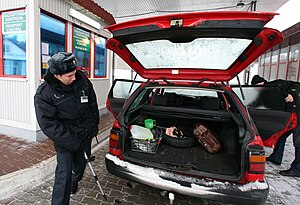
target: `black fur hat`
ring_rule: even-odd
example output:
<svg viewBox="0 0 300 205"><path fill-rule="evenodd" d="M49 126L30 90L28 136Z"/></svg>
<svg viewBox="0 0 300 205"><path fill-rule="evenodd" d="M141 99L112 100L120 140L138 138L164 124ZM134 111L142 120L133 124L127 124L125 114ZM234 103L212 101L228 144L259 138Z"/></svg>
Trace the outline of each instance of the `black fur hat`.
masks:
<svg viewBox="0 0 300 205"><path fill-rule="evenodd" d="M56 75L54 74L60 75L71 72L77 69L77 61L75 55L69 52L60 52L56 54L55 54L49 59L47 63L49 67L48 68L50 72L54 75Z"/></svg>
<svg viewBox="0 0 300 205"><path fill-rule="evenodd" d="M263 78L258 75L257 75L253 76L253 77L251 81L251 85L255 85L262 82L266 83L267 81Z"/></svg>

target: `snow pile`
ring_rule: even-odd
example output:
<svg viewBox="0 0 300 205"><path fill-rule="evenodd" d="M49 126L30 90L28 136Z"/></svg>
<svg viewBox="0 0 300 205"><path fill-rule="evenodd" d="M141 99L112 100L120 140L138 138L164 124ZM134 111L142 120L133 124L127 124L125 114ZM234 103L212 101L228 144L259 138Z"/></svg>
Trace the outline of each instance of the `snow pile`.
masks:
<svg viewBox="0 0 300 205"><path fill-rule="evenodd" d="M256 190L260 190L267 189L268 187L267 183L263 182L260 182L256 181L254 182L248 183L238 188L242 191L245 192L245 191Z"/></svg>
<svg viewBox="0 0 300 205"><path fill-rule="evenodd" d="M121 166L129 171L135 175L135 177L143 179L142 180L142 181L149 185L151 184L161 188L177 190L179 192L183 194L188 193L194 195L208 195L206 194L213 195L223 195L223 194L212 191L215 188L211 187L207 187L202 185L191 183L191 187L185 186L183 186L180 184L171 180L167 180L160 177L160 175L165 176L171 177L175 180L182 179L186 181L190 181L191 178L182 176L180 177L175 177L175 175L171 173L163 171L156 170L152 168L143 167L132 164L128 162L125 162L121 160L117 157L107 153L106 158L114 162L116 165ZM144 176L146 175L147 177ZM214 182L217 183L219 182Z"/></svg>
<svg viewBox="0 0 300 205"><path fill-rule="evenodd" d="M115 164L127 169L133 173L137 174L138 175L145 175L145 173L147 173L147 177L155 179L161 179L158 174L155 173L153 169L154 168L150 168L138 166L135 165L121 160L118 157L108 154L107 153L106 158L114 162Z"/></svg>
<svg viewBox="0 0 300 205"><path fill-rule="evenodd" d="M226 181L222 182L214 180L204 179L197 179L192 177L177 175L173 173L169 172L156 170L152 168L138 166L125 161L121 160L117 157L110 154L106 154L106 158L112 161L117 165L122 167L133 173L136 177L141 178L145 183L146 181L150 184L154 184L162 186L175 186L182 191L186 191L190 193L194 193L198 195L203 194L224 195L221 193L217 193L220 192L215 190L237 188L243 192L247 192L253 190L260 190L267 189L268 187L267 183L263 182L258 182L258 181L239 186L233 183L227 182ZM162 179L165 177L177 181L181 181L190 182L191 187L183 186L180 184L171 180ZM145 174L148 176L145 178Z"/></svg>

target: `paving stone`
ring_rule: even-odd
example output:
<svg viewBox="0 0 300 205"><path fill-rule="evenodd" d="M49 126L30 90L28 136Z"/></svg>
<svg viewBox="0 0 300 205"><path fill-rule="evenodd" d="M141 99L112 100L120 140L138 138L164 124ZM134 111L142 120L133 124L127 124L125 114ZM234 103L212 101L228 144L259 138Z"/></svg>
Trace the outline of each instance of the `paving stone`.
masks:
<svg viewBox="0 0 300 205"><path fill-rule="evenodd" d="M138 184L131 188L127 187L127 181L112 175L106 170L104 157L108 146L108 141L105 141L100 149L95 153L96 159L92 164L93 168L99 179L99 181L107 197L108 201L105 201L88 167L82 180L79 184L79 188L78 193L71 197L70 205L74 205L119 205L117 204L124 205L168 205L169 201L167 197L163 197L159 194L161 190ZM284 177L279 175L277 171L289 168L290 164L293 159L293 148L291 140L289 138L285 151L283 162L281 166L274 165L268 162L266 165L266 177L270 186L270 192L267 200L266 205L293 205L300 204L300 179L298 178ZM54 175L42 184L38 185L15 196L17 198L11 198L4 200L0 200L0 205L28 205L34 204L49 205L51 201L51 195L54 177ZM192 204L197 205L229 205L223 203L203 200L199 198L190 197L179 194L175 194L175 199L173 205L188 205ZM267 156L273 150L266 148ZM25 146L24 145L23 151L29 147ZM30 151L25 151L27 155ZM2 155L0 159L4 159ZM42 146L44 150L46 147Z"/></svg>
<svg viewBox="0 0 300 205"><path fill-rule="evenodd" d="M105 187L108 187L114 190L122 191L120 190L122 190L122 186L112 183L108 182Z"/></svg>
<svg viewBox="0 0 300 205"><path fill-rule="evenodd" d="M31 204L24 201L21 201L17 200L9 204L18 205L31 205Z"/></svg>
<svg viewBox="0 0 300 205"><path fill-rule="evenodd" d="M34 205L48 205L52 203L50 202L52 201L43 199L41 200L40 200L34 203Z"/></svg>
<svg viewBox="0 0 300 205"><path fill-rule="evenodd" d="M82 201L79 202L82 204L93 205L97 205L102 202L94 199L96 198L90 196L86 196L84 197L83 197Z"/></svg>
<svg viewBox="0 0 300 205"><path fill-rule="evenodd" d="M113 203L117 205L118 204L122 205L126 204L127 205L132 205L136 203L132 202L129 202L127 201L123 198L115 198L113 202Z"/></svg>
<svg viewBox="0 0 300 205"><path fill-rule="evenodd" d="M42 197L37 196L39 195L35 193L28 193L30 192L26 193L26 194L22 196L25 197L21 199L25 200L23 201L27 203L32 204L42 199L40 198Z"/></svg>
<svg viewBox="0 0 300 205"><path fill-rule="evenodd" d="M8 198L6 199L0 200L0 205L6 205L10 203L16 199L12 198Z"/></svg>

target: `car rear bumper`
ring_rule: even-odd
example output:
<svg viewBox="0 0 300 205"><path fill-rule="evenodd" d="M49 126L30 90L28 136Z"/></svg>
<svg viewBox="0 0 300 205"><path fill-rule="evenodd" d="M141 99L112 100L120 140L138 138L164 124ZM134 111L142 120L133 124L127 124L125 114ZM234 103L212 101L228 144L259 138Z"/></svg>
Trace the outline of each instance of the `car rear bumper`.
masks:
<svg viewBox="0 0 300 205"><path fill-rule="evenodd" d="M200 179L192 177L180 175L162 170L140 166L121 160L115 156L108 154L105 157L107 170L111 173L126 180L133 181L163 190L182 194L194 197L197 197L209 200L227 202L225 203L244 204L264 204L267 198L269 190L269 186L267 182L255 182L242 185L236 184L229 182L222 182L206 179Z"/></svg>

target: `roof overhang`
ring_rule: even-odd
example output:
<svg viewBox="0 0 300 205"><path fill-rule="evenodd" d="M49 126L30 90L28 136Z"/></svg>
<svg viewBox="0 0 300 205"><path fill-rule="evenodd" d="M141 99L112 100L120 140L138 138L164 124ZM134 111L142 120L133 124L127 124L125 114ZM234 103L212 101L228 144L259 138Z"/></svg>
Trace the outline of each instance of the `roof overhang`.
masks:
<svg viewBox="0 0 300 205"><path fill-rule="evenodd" d="M108 12L96 3L94 1L90 0L71 0L75 3L79 5L87 10L100 18L109 25L115 24L116 22L113 16Z"/></svg>

